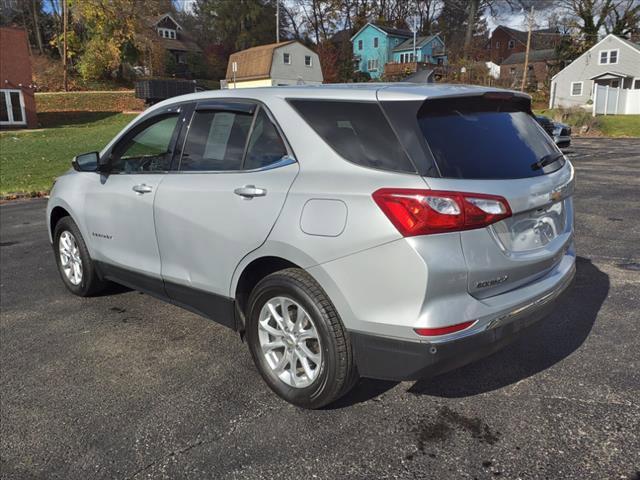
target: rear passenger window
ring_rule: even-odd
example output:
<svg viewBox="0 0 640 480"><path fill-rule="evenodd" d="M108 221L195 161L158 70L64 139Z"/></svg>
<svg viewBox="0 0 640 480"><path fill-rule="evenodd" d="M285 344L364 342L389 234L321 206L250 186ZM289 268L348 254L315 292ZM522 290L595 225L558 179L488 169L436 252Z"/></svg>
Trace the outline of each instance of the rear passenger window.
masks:
<svg viewBox="0 0 640 480"><path fill-rule="evenodd" d="M252 115L241 113L218 111L196 111L193 116L183 151L180 167L180 171L224 171L241 169L244 150L252 121Z"/></svg>
<svg viewBox="0 0 640 480"><path fill-rule="evenodd" d="M257 116L249 142L244 168L248 170L262 168L278 161L284 157L287 153L286 147L275 126L271 121L263 109L260 109Z"/></svg>
<svg viewBox="0 0 640 480"><path fill-rule="evenodd" d="M291 104L305 120L324 140L331 147L346 160L367 167L380 169L415 173L415 169L404 152L399 142L377 103L373 102L328 101L308 100L290 100Z"/></svg>

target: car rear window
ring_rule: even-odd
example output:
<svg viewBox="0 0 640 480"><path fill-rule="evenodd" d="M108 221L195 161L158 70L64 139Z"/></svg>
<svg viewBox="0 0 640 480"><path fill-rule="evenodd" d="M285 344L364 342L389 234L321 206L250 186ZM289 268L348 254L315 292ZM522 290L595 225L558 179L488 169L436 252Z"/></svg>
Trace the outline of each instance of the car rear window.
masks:
<svg viewBox="0 0 640 480"><path fill-rule="evenodd" d="M564 163L562 158L543 168L536 166L536 162L558 152L552 141L542 130L532 115L526 110L522 103L512 99L462 98L427 100L418 112L418 123L443 177L466 179L507 179L533 177L546 174L561 168Z"/></svg>
<svg viewBox="0 0 640 480"><path fill-rule="evenodd" d="M415 173L416 171L403 149L385 117L379 105L375 102L365 102L310 100L295 99L288 101L312 128L343 158L353 163L367 167L386 170Z"/></svg>

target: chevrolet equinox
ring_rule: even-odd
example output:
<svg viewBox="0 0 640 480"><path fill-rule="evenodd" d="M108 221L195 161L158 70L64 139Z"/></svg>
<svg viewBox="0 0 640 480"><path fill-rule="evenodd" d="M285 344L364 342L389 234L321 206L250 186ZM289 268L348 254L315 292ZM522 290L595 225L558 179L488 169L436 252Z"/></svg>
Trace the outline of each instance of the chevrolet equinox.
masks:
<svg viewBox="0 0 640 480"><path fill-rule="evenodd" d="M269 387L286 401L309 409L325 406L346 393L360 377L394 380L412 380L437 375L497 351L548 313L574 276L573 207L574 168L534 119L529 96L505 90L457 85L358 84L347 86L289 87L203 92L169 99L140 114L101 151L76 156L71 170L56 180L47 207L49 234L63 283L78 296L96 295L110 281L137 289L202 315L238 331L246 341L257 368Z"/></svg>

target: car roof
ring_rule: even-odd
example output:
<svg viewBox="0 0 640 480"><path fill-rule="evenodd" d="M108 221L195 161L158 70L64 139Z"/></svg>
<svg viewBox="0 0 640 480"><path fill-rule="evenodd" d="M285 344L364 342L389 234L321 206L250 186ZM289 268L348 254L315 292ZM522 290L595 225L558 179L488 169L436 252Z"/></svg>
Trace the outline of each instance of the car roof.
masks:
<svg viewBox="0 0 640 480"><path fill-rule="evenodd" d="M185 101L200 101L212 99L252 99L267 103L271 100L278 99L314 99L337 100L369 101L382 100L425 100L431 98L479 95L489 92L510 92L515 95L529 98L529 96L520 92L491 87L455 84L436 84L386 83L373 82L367 83L332 84L271 87L213 90L204 91L170 98L156 105L149 110Z"/></svg>

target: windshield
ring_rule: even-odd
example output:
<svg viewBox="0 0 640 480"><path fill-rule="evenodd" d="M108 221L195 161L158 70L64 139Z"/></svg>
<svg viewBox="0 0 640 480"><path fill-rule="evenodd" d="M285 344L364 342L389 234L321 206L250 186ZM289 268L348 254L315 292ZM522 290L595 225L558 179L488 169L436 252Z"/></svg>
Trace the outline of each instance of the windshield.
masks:
<svg viewBox="0 0 640 480"><path fill-rule="evenodd" d="M554 158L559 151L553 142L544 132L531 114L523 109L522 103L512 99L462 98L427 100L418 113L419 125L443 177L465 179L508 179L534 177L549 173L562 167L564 160L561 155L551 162L546 159Z"/></svg>

